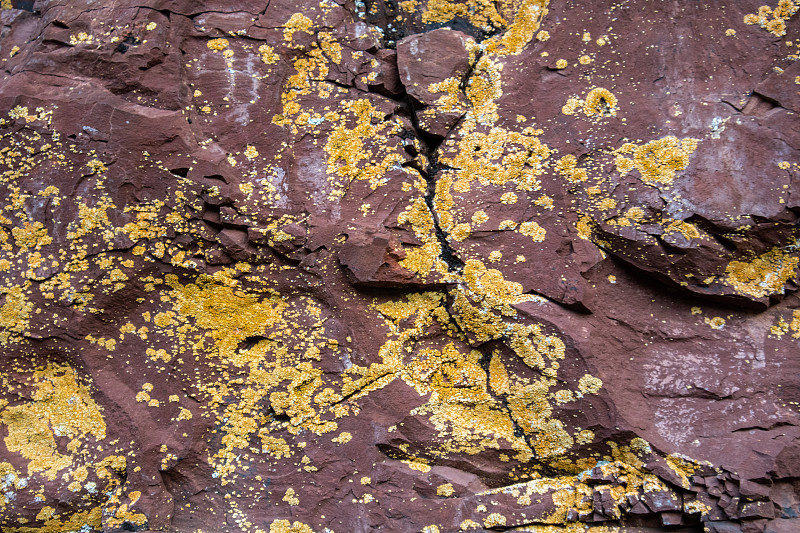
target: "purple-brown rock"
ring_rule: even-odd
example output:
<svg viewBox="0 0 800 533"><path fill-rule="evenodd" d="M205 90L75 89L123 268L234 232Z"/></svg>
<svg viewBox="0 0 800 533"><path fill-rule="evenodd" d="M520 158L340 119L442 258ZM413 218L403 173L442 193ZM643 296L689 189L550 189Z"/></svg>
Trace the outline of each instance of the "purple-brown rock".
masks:
<svg viewBox="0 0 800 533"><path fill-rule="evenodd" d="M66 2L1 0L0 21L0 530L14 533L127 531L283 533L521 531L544 533L795 532L800 511L800 280L800 120L800 5L795 0L587 2L560 0L379 0Z"/></svg>

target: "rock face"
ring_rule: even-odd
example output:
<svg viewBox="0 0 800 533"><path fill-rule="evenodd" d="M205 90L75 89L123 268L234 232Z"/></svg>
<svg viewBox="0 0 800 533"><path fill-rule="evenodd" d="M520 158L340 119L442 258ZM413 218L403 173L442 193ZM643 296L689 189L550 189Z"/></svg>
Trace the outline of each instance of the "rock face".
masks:
<svg viewBox="0 0 800 533"><path fill-rule="evenodd" d="M800 532L800 300L797 295L800 254L800 17L796 1L701 2L691 1L445 0L93 1L1 0L0 21L0 530L19 533L154 530L177 532L439 532L509 530L542 532Z"/></svg>

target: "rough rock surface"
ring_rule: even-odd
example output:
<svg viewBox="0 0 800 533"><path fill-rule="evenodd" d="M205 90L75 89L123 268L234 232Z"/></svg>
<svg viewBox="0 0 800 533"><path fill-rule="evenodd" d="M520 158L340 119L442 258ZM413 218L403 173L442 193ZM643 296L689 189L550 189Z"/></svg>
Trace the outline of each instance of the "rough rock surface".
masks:
<svg viewBox="0 0 800 533"><path fill-rule="evenodd" d="M783 0L699 1L439 0L172 0L1 0L0 43L0 530L14 533L71 531L438 532L508 530L541 532L800 532L800 300L797 295L800 254L800 17L797 2Z"/></svg>

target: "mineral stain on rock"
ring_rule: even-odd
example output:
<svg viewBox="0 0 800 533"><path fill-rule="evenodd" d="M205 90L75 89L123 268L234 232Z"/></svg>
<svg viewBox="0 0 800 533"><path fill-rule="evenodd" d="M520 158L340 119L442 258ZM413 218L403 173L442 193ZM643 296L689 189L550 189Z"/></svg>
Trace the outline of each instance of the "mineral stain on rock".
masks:
<svg viewBox="0 0 800 533"><path fill-rule="evenodd" d="M0 17L0 530L16 533L122 531L297 533L511 531L547 533L800 532L800 303L798 299L800 143L800 5L793 0L716 3L541 0L289 0L113 3L2 0Z"/></svg>

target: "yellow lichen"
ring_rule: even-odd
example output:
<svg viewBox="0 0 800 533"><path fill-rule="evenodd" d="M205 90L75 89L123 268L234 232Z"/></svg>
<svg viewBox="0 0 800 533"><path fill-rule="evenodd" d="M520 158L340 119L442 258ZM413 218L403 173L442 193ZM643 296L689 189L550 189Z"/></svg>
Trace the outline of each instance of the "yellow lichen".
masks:
<svg viewBox="0 0 800 533"><path fill-rule="evenodd" d="M660 186L670 185L674 180L676 173L686 169L689 163L689 158L695 151L698 143L697 139L687 138L680 140L676 137L670 135L638 146L632 143L627 143L615 151L615 155L620 156L616 161L618 170L622 173L629 171L629 164L625 155L633 155L632 165L639 173L642 180L649 185Z"/></svg>
<svg viewBox="0 0 800 533"><path fill-rule="evenodd" d="M533 220L528 222L523 222L519 227L519 232L524 235L529 236L535 242L543 242L545 238L546 234L546 230Z"/></svg>
<svg viewBox="0 0 800 533"><path fill-rule="evenodd" d="M593 376L587 374L580 378L578 387L580 391L584 394L597 394L602 387L603 383L600 379Z"/></svg>
<svg viewBox="0 0 800 533"><path fill-rule="evenodd" d="M748 261L731 261L726 268L726 280L738 293L755 298L760 298L771 295L784 294L784 284L795 276L795 270L798 265L798 259L779 249L775 248Z"/></svg>
<svg viewBox="0 0 800 533"><path fill-rule="evenodd" d="M453 485L450 483L445 483L437 487L437 496L447 497L454 496L455 492Z"/></svg>
<svg viewBox="0 0 800 533"><path fill-rule="evenodd" d="M786 21L794 15L800 7L794 0L780 0L777 6L773 9L766 5L761 6L757 14L749 14L744 16L744 23L752 25L757 24L779 38L786 34Z"/></svg>
<svg viewBox="0 0 800 533"><path fill-rule="evenodd" d="M505 516L498 513L492 513L486 517L483 522L485 527L489 528L499 526L505 526L507 520Z"/></svg>
<svg viewBox="0 0 800 533"><path fill-rule="evenodd" d="M591 90L586 97L583 106L583 110L586 115L590 117L615 116L617 111L617 98L607 89L598 87Z"/></svg>
<svg viewBox="0 0 800 533"><path fill-rule="evenodd" d="M311 35L312 33L313 22L301 13L294 13L283 26L284 30L284 41L291 42L295 32L300 31Z"/></svg>
<svg viewBox="0 0 800 533"><path fill-rule="evenodd" d="M221 51L226 49L229 45L229 40L222 38L216 38L218 39L213 39L207 42L207 46L210 50L215 51Z"/></svg>
<svg viewBox="0 0 800 533"><path fill-rule="evenodd" d="M28 460L28 474L40 472L51 481L55 479L57 474L73 464L73 458L58 451L55 437L66 437L78 443L90 437L99 441L105 438L106 427L98 405L92 399L88 389L77 381L77 373L70 367L51 365L44 370L36 371L33 376L35 387L31 402L7 408L0 412L0 420L6 427L8 433L4 440L8 451L19 453Z"/></svg>
<svg viewBox="0 0 800 533"><path fill-rule="evenodd" d="M22 286L0 287L0 295L3 295L5 300L0 310L0 344L5 345L22 337L28 328L31 314L33 310L33 304L24 293Z"/></svg>
<svg viewBox="0 0 800 533"><path fill-rule="evenodd" d="M309 526L299 521L290 522L289 520L279 519L280 520L275 520L270 524L269 533L314 533L313 529Z"/></svg>

